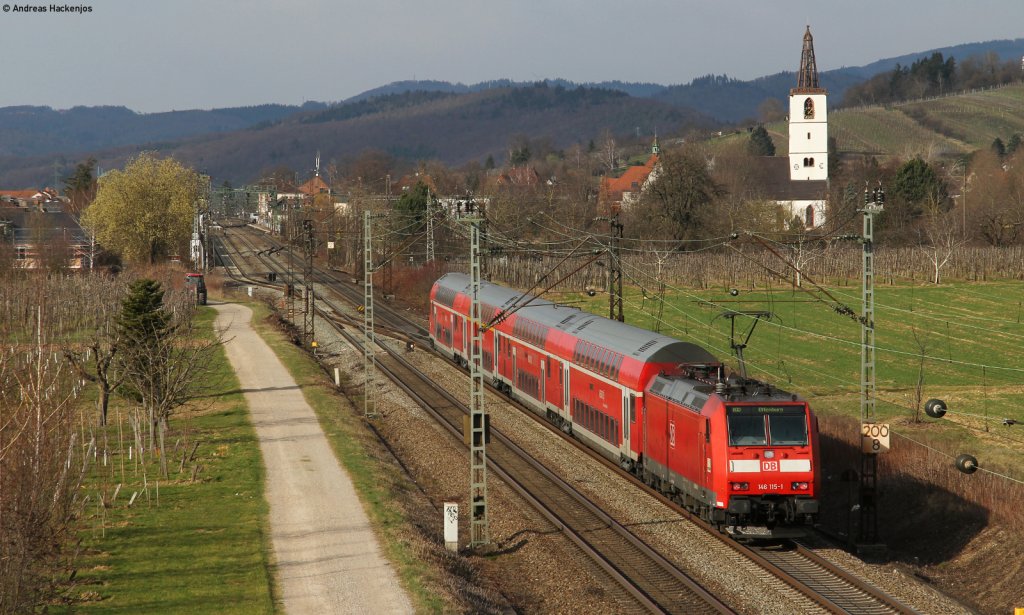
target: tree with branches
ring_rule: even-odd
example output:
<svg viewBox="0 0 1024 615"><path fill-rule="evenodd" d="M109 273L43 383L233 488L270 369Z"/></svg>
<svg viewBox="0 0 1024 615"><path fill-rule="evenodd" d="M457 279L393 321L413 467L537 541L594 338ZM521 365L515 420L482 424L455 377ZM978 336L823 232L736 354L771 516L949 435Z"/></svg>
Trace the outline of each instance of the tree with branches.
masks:
<svg viewBox="0 0 1024 615"><path fill-rule="evenodd" d="M170 158L158 158L151 153L143 153L128 163L123 171L110 171L100 180L96 197L83 216L83 224L94 232L100 244L130 262L155 264L159 259L185 252L191 235L193 220L202 187L199 175L193 170Z"/></svg>
<svg viewBox="0 0 1024 615"><path fill-rule="evenodd" d="M118 366L124 378L126 393L143 407L149 423L149 442L152 449L155 438L164 451L164 436L169 418L176 409L196 399L210 386L209 379L199 377L207 374L217 347L223 343L223 334L205 338L198 335L193 318L195 308L194 303L186 293L175 293L168 302L161 284L151 279L141 279L131 285L123 302L117 325L122 344L118 357ZM161 454L161 469L166 477L166 455Z"/></svg>

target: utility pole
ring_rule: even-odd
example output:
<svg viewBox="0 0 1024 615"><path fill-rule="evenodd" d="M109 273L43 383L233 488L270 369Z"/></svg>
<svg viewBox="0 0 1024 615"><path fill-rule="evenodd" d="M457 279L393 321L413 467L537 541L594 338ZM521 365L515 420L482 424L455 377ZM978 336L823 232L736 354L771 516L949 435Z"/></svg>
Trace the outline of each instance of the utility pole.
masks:
<svg viewBox="0 0 1024 615"><path fill-rule="evenodd" d="M869 192L866 188L864 193L865 203L863 210L862 294L861 338L861 394L860 404L862 429L875 423L875 395L876 391L875 368L874 295L873 236L874 216L883 210L885 199L884 190L880 187ZM859 508L860 518L858 544L868 546L878 543L877 512L877 453L862 447L862 456L859 497Z"/></svg>
<svg viewBox="0 0 1024 615"><path fill-rule="evenodd" d="M486 214L486 210L483 203L477 204L473 201L473 210L476 211L480 219L479 224L479 244L480 272L481 280L491 281L492 273L490 267L490 252L488 234L488 222Z"/></svg>
<svg viewBox="0 0 1024 615"><path fill-rule="evenodd" d="M313 286L313 259L315 251L313 220L303 219L303 225L305 238L304 245L305 256L304 279L304 312L303 339L307 346L311 346L314 342L315 312L315 296Z"/></svg>
<svg viewBox="0 0 1024 615"><path fill-rule="evenodd" d="M435 259L434 229L433 220L433 214L431 204L431 195L429 187L427 191L426 208L427 235L426 258L426 262L431 264Z"/></svg>
<svg viewBox="0 0 1024 615"><path fill-rule="evenodd" d="M469 329L470 333L469 354L470 388L470 410L468 430L470 453L470 502L471 510L469 547L481 547L490 544L486 476L486 446L488 419L484 405L484 383L481 362L483 327L479 295L481 284L480 233L481 219L476 212L468 212L460 221L470 224L470 260L471 302Z"/></svg>
<svg viewBox="0 0 1024 615"><path fill-rule="evenodd" d="M294 207L291 198L286 204L286 216L284 232L288 250L286 293L288 320L293 326L295 322L295 288L293 272L293 248L292 244L293 226L292 216Z"/></svg>
<svg viewBox="0 0 1024 615"><path fill-rule="evenodd" d="M608 251L609 261L608 271L609 319L624 322L623 303L623 276L621 260L621 244L624 226L619 220L617 212L609 218L598 218L598 220L607 220L610 225L610 246Z"/></svg>
<svg viewBox="0 0 1024 615"><path fill-rule="evenodd" d="M368 418L375 418L379 416L376 409L375 396L372 385L375 370L374 353L375 344L373 306L373 274L374 268L372 260L372 218L377 217L367 209L364 213L364 297L363 312L364 338L363 342L364 352L364 416Z"/></svg>

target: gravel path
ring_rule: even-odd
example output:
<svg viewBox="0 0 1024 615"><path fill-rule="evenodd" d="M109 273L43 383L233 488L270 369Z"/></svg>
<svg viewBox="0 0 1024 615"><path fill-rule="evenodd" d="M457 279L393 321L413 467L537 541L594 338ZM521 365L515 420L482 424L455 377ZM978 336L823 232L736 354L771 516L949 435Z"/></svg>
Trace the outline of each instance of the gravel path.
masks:
<svg viewBox="0 0 1024 615"><path fill-rule="evenodd" d="M218 312L215 327L227 331L226 353L239 378L259 440L266 469L266 496L270 509L270 527L277 585L285 612L292 614L353 613L412 613L412 607L389 563L382 557L377 541L348 475L339 467L315 416L292 377L264 341L250 327L251 309L235 304L214 305Z"/></svg>

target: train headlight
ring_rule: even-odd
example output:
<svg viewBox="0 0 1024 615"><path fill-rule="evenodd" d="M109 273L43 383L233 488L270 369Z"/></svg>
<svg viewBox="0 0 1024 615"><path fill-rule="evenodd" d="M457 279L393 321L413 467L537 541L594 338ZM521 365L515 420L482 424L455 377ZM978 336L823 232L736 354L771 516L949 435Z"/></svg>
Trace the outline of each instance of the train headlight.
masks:
<svg viewBox="0 0 1024 615"><path fill-rule="evenodd" d="M809 482L793 482L791 485L792 490L799 491L807 491L809 488Z"/></svg>
<svg viewBox="0 0 1024 615"><path fill-rule="evenodd" d="M744 491L749 489L749 483L745 482L734 482L730 484L733 491Z"/></svg>

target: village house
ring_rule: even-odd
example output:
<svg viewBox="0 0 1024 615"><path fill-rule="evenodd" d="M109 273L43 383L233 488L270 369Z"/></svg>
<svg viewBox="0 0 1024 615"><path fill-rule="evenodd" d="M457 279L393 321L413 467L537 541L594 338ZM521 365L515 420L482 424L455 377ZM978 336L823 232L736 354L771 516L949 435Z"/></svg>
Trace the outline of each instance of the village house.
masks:
<svg viewBox="0 0 1024 615"><path fill-rule="evenodd" d="M65 210L66 198L58 195L57 191L50 187L42 190L0 190L0 245L9 250L13 265L18 268L32 269L50 267L64 267L73 269L90 268L92 262L93 242L76 218Z"/></svg>
<svg viewBox="0 0 1024 615"><path fill-rule="evenodd" d="M613 214L637 204L642 194L657 177L661 170L660 157L660 148L656 137L651 148L651 153L645 163L628 167L619 177L602 177L599 192L599 201L604 211Z"/></svg>

